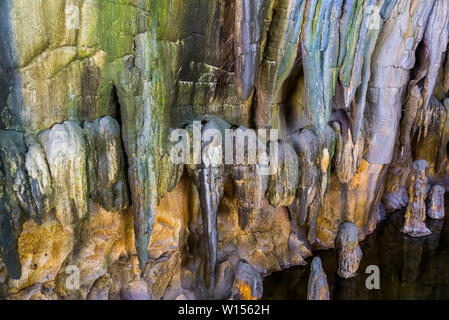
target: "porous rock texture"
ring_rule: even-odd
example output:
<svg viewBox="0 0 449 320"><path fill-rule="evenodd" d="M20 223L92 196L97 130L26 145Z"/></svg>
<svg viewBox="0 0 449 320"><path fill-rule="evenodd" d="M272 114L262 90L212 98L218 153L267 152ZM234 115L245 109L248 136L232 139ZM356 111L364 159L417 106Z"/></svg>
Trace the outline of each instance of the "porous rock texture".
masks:
<svg viewBox="0 0 449 320"><path fill-rule="evenodd" d="M425 200L427 195L428 169L428 163L424 160L417 160L414 164L412 173L411 184L409 190L409 200L406 211L404 225L402 231L404 233L414 237L418 237L425 236L431 233L425 222L426 216L426 207Z"/></svg>
<svg viewBox="0 0 449 320"><path fill-rule="evenodd" d="M363 254L361 249L359 245L358 236L358 228L354 223L350 222L343 222L340 227L335 241L335 245L337 250L337 257L338 267L337 272L339 276L345 279L351 278L356 276Z"/></svg>
<svg viewBox="0 0 449 320"><path fill-rule="evenodd" d="M427 207L427 213L428 217L432 219L439 220L444 219L445 215L445 211L444 198L445 191L444 187L443 187L439 185L434 185L431 190Z"/></svg>
<svg viewBox="0 0 449 320"><path fill-rule="evenodd" d="M330 296L329 287L327 281L327 277L322 267L322 263L320 257L314 257L311 263L310 268L310 273L309 277L307 299L310 300L329 300Z"/></svg>
<svg viewBox="0 0 449 320"><path fill-rule="evenodd" d="M1 0L0 11L0 297L6 299L135 299L260 298L262 288L244 284L278 270L304 263L314 250L333 248L341 222L351 222L358 233L358 242L372 232L385 214L408 206L414 161L422 159L428 162L428 185L442 184L449 175L449 56L447 52L449 25L449 3L445 0L55 0ZM260 164L233 161L210 167L210 161L224 155L218 140L199 140L206 153L198 162L185 164L171 161L171 129L187 128L188 136L196 136L192 121L201 122L200 134L212 127L221 132L237 129L255 133L267 150L278 148L279 160L272 174L261 174ZM276 144L258 134L260 129L277 129ZM67 280L79 274L78 289L67 285Z"/></svg>

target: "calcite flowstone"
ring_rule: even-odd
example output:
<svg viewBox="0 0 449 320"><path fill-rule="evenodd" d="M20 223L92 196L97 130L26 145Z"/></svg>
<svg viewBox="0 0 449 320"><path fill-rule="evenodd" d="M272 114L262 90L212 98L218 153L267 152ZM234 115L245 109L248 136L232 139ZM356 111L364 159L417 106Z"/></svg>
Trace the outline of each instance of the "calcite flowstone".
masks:
<svg viewBox="0 0 449 320"><path fill-rule="evenodd" d="M264 164L263 159L257 154L259 145L262 142L257 138L255 130L240 127L235 131L234 138L233 158L234 162L231 166L231 175L239 209L239 225L242 230L246 230L254 221L261 210L263 201L268 185L268 176L262 174L261 169Z"/></svg>
<svg viewBox="0 0 449 320"><path fill-rule="evenodd" d="M237 92L242 100L247 100L252 93L258 73L260 63L261 45L263 40L264 26L264 21L269 3L269 0L257 0L250 2L243 0L235 0L235 50L236 72L235 79Z"/></svg>
<svg viewBox="0 0 449 320"><path fill-rule="evenodd" d="M361 164L364 145L364 139L363 135L359 135L359 138L355 144L352 137L351 130L344 125L341 125L340 122L334 121L333 123L333 127L336 134L336 148L334 160L334 169L338 177L340 182L345 184L351 181Z"/></svg>
<svg viewBox="0 0 449 320"><path fill-rule="evenodd" d="M338 268L337 274L341 277L347 279L356 276L359 265L362 258L362 251L359 245L358 238L358 234L359 232L357 227L354 223L350 222L343 222L340 227L335 242L335 246L337 250Z"/></svg>
<svg viewBox="0 0 449 320"><path fill-rule="evenodd" d="M333 131L329 126L325 126L319 138L313 130L309 129L305 129L298 133L289 137L293 141L293 145L298 157L299 169L299 182L295 201L290 208L296 217L298 225L307 227L307 239L310 244L314 244L317 238L318 216L325 196L329 187L329 180L330 168L334 151L334 146L335 136Z"/></svg>
<svg viewBox="0 0 449 320"><path fill-rule="evenodd" d="M220 201L224 191L224 185L225 179L223 159L224 149L223 151L224 126L228 125L220 121L209 120L198 133L193 127L193 134L194 144L198 141L200 147L199 154L202 157L198 160L193 159L194 163L188 165L187 170L195 185L198 191L203 221L203 233L205 244L204 268L205 282L208 289L213 290L215 283L215 272L217 257L217 244L218 240L217 229L217 212ZM208 132L213 134L207 137ZM196 153L194 145L194 154Z"/></svg>
<svg viewBox="0 0 449 320"><path fill-rule="evenodd" d="M438 220L440 219L444 219L445 213L444 198L445 192L445 188L439 185L434 185L431 190L429 200L430 200L427 209L427 214L430 218Z"/></svg>
<svg viewBox="0 0 449 320"><path fill-rule="evenodd" d="M329 289L327 281L327 277L322 267L322 263L320 257L314 257L311 264L310 269L310 274L309 278L307 300L329 300Z"/></svg>
<svg viewBox="0 0 449 320"><path fill-rule="evenodd" d="M388 169L394 154L401 153L401 148L395 152L395 146L398 136L400 119L408 113L403 111L403 98L406 94L411 72L417 62L416 50L423 39L424 32L429 25L427 22L435 1L419 1L384 1L379 8L372 8L374 28L370 27L367 37L371 43L368 51L374 49L370 59L367 54L362 61L369 63L365 68L362 83L355 97L356 105L351 108L351 123L353 142L355 146L360 135L364 135L364 144L362 161L350 182L346 184L340 184L335 169L333 169L329 192L327 193L318 218L317 243L324 248L332 247L339 224L344 221L352 221L358 226L361 240L373 229L369 224L373 221L384 190ZM358 1L350 1L358 7L362 4ZM338 101L337 89L333 100ZM355 23L352 27L359 28L359 24ZM347 29L352 33L351 23ZM352 59L346 54L343 58ZM359 39L355 47L359 47ZM340 31L342 36L348 36Z"/></svg>
<svg viewBox="0 0 449 320"><path fill-rule="evenodd" d="M234 264L240 259L245 259L262 274L266 274L296 265L306 265L305 259L312 255L310 247L305 237L304 230L297 227L296 222L292 220L288 211L285 207L275 208L270 205L266 199L263 201L261 213L257 216L251 229L242 232L238 225L238 209L235 202L227 193L223 198L219 208L218 221L218 261L229 260Z"/></svg>
<svg viewBox="0 0 449 320"><path fill-rule="evenodd" d="M427 187L428 163L424 160L415 160L413 168L412 177L410 182L409 193L409 200L406 211L404 225L402 229L402 232L413 237L419 237L431 234L431 232L427 227L425 223L426 215L426 207L425 200L427 196Z"/></svg>
<svg viewBox="0 0 449 320"><path fill-rule="evenodd" d="M84 122L84 132L86 141L87 155L87 168L90 197L99 203L108 211L117 211L125 209L129 203L129 198L126 174L124 152L121 138L119 122L108 116L91 122Z"/></svg>
<svg viewBox="0 0 449 320"><path fill-rule="evenodd" d="M445 0L138 0L34 0L0 0L0 296L15 299L200 299L198 277L210 287L217 286L204 297L230 298L235 269L243 258L261 275L304 263L313 248L331 248L337 242L346 269L352 272L359 260L357 243L374 230L385 210L391 212L409 204L406 220L406 232L425 234L425 183L411 174L414 160L424 159L428 162L429 184L444 184L449 174L449 99L444 100L449 89L449 2ZM293 147L279 163L278 174L265 178L257 174L257 166L247 163L211 167L200 161L191 165L182 179L184 165L173 165L167 153L171 146L167 138L169 128L180 128L191 119L205 119L208 127L221 126L219 119L227 120L226 128L279 129L278 139ZM72 263L81 269L81 289L69 293L65 288L65 268ZM442 191L434 190L430 196L428 216L442 216ZM236 298L256 298L262 293L247 283L236 287ZM201 140L208 161L223 153L214 142ZM359 231L342 231L340 223L351 220ZM415 278L418 259L414 259L406 273ZM248 270L248 279L260 279ZM216 117L213 125L204 117Z"/></svg>
<svg viewBox="0 0 449 320"><path fill-rule="evenodd" d="M82 129L76 121L66 121L62 124L56 124L52 128L41 133L38 138L45 151L46 157L51 175L57 219L64 225L70 225L82 219L87 215L88 208L88 188L86 166L87 155L85 138Z"/></svg>
<svg viewBox="0 0 449 320"><path fill-rule="evenodd" d="M283 85L295 66L299 49L299 44L306 2L305 0L282 0L273 2L272 21L269 29L266 35L273 41L268 41L264 51L263 57L257 82L257 103L255 113L255 123L258 128L265 128L271 126L272 114L272 110L281 91Z"/></svg>
<svg viewBox="0 0 449 320"><path fill-rule="evenodd" d="M257 300L261 298L263 293L263 286L262 279L259 272L244 259L238 261L235 267L234 273L235 275L232 292L232 298L235 300Z"/></svg>
<svg viewBox="0 0 449 320"><path fill-rule="evenodd" d="M79 282L80 286L79 291L68 290L63 286L58 286L57 290L58 294L67 298L76 298L77 296L86 299L95 281L106 273L111 264L127 253L127 248L126 227L130 226L129 219L130 212L126 211L119 212L113 211L106 211L102 206L91 200L89 203L89 214L84 221L82 221L77 229L79 238L78 246L65 261L66 265L76 266L80 272ZM59 283L64 282L67 276L65 273L65 268L62 268L58 276Z"/></svg>
<svg viewBox="0 0 449 320"><path fill-rule="evenodd" d="M28 152L26 154L26 168L28 172L30 186L32 195L36 204L38 213L38 222L41 222L43 217L53 208L53 191L51 177L46 158L45 153L41 146L37 141L33 141L28 148Z"/></svg>
<svg viewBox="0 0 449 320"><path fill-rule="evenodd" d="M232 171L232 176L237 199L239 206L239 225L242 230L246 230L254 221L256 217L260 212L267 187L266 179L257 173L257 169L255 165L250 165L248 166L233 166Z"/></svg>
<svg viewBox="0 0 449 320"><path fill-rule="evenodd" d="M275 169L275 173L269 176L269 181L267 193L267 197L273 207L285 206L289 206L293 201L296 194L299 178L298 158L294 150L290 144L281 141L276 144L275 148L278 147L277 156L278 157Z"/></svg>

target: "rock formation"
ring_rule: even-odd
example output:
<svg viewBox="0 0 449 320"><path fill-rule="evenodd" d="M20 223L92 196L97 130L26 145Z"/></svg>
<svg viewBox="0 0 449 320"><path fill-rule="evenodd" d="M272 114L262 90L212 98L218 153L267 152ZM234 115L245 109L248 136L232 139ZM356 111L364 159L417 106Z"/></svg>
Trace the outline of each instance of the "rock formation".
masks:
<svg viewBox="0 0 449 320"><path fill-rule="evenodd" d="M232 298L240 300L256 300L262 297L263 290L262 279L259 272L251 266L246 260L241 260L237 262L234 273L235 275L232 292Z"/></svg>
<svg viewBox="0 0 449 320"><path fill-rule="evenodd" d="M445 191L444 187L443 187L439 185L434 185L431 190L429 198L430 198L429 205L428 203L427 210L427 214L429 218L435 219L437 220L444 219L445 214L444 209L445 209L444 202L444 197Z"/></svg>
<svg viewBox="0 0 449 320"><path fill-rule="evenodd" d="M244 231L253 223L260 212L262 208L262 203L266 193L268 185L268 176L262 174L261 170L266 163L257 161L258 155L250 145L263 142L257 139L255 130L239 127L236 131L234 137L234 145L233 154L234 164L231 169L231 174L237 200L237 204L239 209L239 226ZM278 183L284 183L284 178L288 172L288 167L286 173L278 179ZM291 179L295 179L297 175L293 174ZM294 190L294 186L289 188ZM240 156L244 159L239 159Z"/></svg>
<svg viewBox="0 0 449 320"><path fill-rule="evenodd" d="M357 243L374 231L378 223L392 212L407 207L406 232L425 234L425 180L413 165L419 158L428 162L428 182L445 186L449 173L449 54L449 6L446 0L194 0L57 0L4 0L0 1L0 271L0 298L23 299L144 299L260 298L262 290L248 281L294 265L303 265L316 249L340 248L343 275L354 275L361 257ZM79 270L80 288L72 289L66 286L67 270ZM430 214L436 216L442 190L432 191ZM181 154L181 162L174 161L175 154Z"/></svg>
<svg viewBox="0 0 449 320"><path fill-rule="evenodd" d="M222 140L223 136L212 135L205 140L204 136L207 130L216 130L217 133L225 131L215 121L211 120L205 124L202 130L202 139L200 136L201 146L201 156L199 164L188 165L188 171L198 191L199 200L202 214L203 234L205 241L205 262L204 269L206 284L207 287L213 290L215 282L215 272L217 257L217 245L218 240L217 227L217 215L218 207L224 191L225 178L223 160L222 162L223 155Z"/></svg>
<svg viewBox="0 0 449 320"><path fill-rule="evenodd" d="M358 229L356 225L350 222L345 222L341 224L338 232L335 245L337 250L338 268L337 274L341 277L347 279L356 276L359 265L362 258L362 251L359 245L358 239L359 233Z"/></svg>
<svg viewBox="0 0 449 320"><path fill-rule="evenodd" d="M310 273L308 287L308 291L307 300L329 300L330 296L328 284L326 275L322 267L322 263L320 257L314 257L311 263L310 269Z"/></svg>
<svg viewBox="0 0 449 320"><path fill-rule="evenodd" d="M428 163L424 160L418 160L414 162L409 191L409 200L406 211L404 225L402 229L402 232L413 237L419 237L428 235L432 232L427 227L425 223L426 215L426 207L425 200L427 196L428 168Z"/></svg>

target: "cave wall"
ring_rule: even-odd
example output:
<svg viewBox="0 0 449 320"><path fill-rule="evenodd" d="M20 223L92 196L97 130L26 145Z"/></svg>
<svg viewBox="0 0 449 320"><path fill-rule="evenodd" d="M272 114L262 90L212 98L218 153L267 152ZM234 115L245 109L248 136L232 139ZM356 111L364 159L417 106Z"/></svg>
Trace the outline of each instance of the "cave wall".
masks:
<svg viewBox="0 0 449 320"><path fill-rule="evenodd" d="M407 191L413 160L427 159L431 181L438 184L449 175L448 74L449 7L446 0L55 0L3 0L0 5L0 297L16 299L161 299L229 298L240 259L244 259L263 276L293 265L302 265L315 249L332 248L340 222L349 221L356 223L362 241L385 215L407 205ZM279 129L282 149L280 172L264 180L249 166L227 165L216 170L171 164L169 132L194 120L252 129ZM69 265L80 269L80 289L70 291L65 284Z"/></svg>

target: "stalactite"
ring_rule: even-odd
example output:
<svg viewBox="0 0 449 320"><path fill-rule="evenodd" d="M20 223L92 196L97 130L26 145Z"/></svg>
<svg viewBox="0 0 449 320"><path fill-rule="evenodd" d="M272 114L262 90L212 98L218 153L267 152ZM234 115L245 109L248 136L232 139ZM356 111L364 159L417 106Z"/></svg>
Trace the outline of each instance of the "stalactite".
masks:
<svg viewBox="0 0 449 320"><path fill-rule="evenodd" d="M278 142L278 161L275 174L270 175L267 193L267 197L273 207L285 206L289 206L294 200L299 178L299 174L298 159L294 150L288 143L282 142Z"/></svg>
<svg viewBox="0 0 449 320"><path fill-rule="evenodd" d="M268 176L261 174L261 164L258 160L259 157L254 150L250 149L257 143L263 143L257 138L255 130L239 127L234 138L234 163L231 169L231 173L239 210L239 225L242 230L246 230L255 220L262 208L262 204L268 185ZM241 152L244 158L243 161L237 161L239 152Z"/></svg>
<svg viewBox="0 0 449 320"><path fill-rule="evenodd" d="M125 176L125 163L124 154L121 143L120 131L120 127L116 120L110 117L105 117L98 120L84 123L84 133L86 138L87 152L87 171L90 172L89 177L89 184L90 196L109 211L119 211L125 209L129 203L128 187L127 180Z"/></svg>
<svg viewBox="0 0 449 320"><path fill-rule="evenodd" d="M449 4L447 0L269 0L166 1L142 0L131 5L128 0L102 1L71 1L61 6L48 2L25 5L26 0L4 0L0 5L0 129L0 296L39 298L111 298L178 299L213 298L256 299L262 298L262 276L290 266L304 264L316 249L336 248L340 278L355 277L362 254L358 242L374 231L380 220L407 206L403 232L416 237L431 234L424 221L427 213L430 218L442 218L449 166L449 52ZM329 289L319 257L311 262L309 299L329 299ZM175 144L168 136L179 128L191 142L192 161L174 164L171 155ZM79 263L82 285L79 293L71 293L63 287L64 267ZM257 155L250 148L250 140L267 150L274 146L278 159ZM260 140L258 129L276 129L279 136L269 143ZM232 157L225 159L228 142L233 142ZM262 174L268 164L276 165L273 174ZM226 131L236 134L228 141Z"/></svg>
<svg viewBox="0 0 449 320"><path fill-rule="evenodd" d="M260 58L262 49L261 46L263 39L264 25L264 21L267 11L269 1L265 0L258 0L250 2L242 0L236 0L235 11L235 50L236 72L235 79L238 94L242 100L247 100L250 96L253 90L259 72Z"/></svg>
<svg viewBox="0 0 449 320"><path fill-rule="evenodd" d="M199 133L193 130L192 136L202 134L193 138L200 139L201 143L199 153L201 156L199 164L192 164L187 166L188 171L198 190L202 215L204 244L205 249L204 268L205 281L207 288L213 291L215 283L215 272L217 257L217 244L218 240L217 229L217 214L218 206L224 191L225 179L223 160L224 149L223 151L224 128L218 123L212 120L206 122ZM204 136L209 129L216 133L222 133L221 137L215 135L205 138Z"/></svg>

